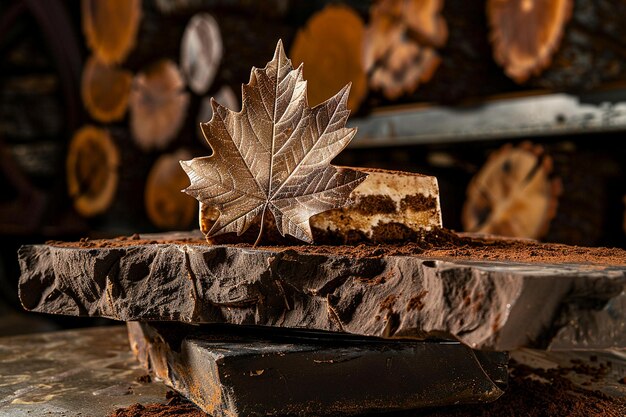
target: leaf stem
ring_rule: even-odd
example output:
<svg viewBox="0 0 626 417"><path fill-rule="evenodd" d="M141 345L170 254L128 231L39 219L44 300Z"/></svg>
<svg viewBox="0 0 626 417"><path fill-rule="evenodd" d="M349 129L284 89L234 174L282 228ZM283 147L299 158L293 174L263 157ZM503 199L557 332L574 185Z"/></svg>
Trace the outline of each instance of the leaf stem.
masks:
<svg viewBox="0 0 626 417"><path fill-rule="evenodd" d="M257 247L261 239L264 229L264 219L267 208L267 203L264 207L261 218L260 225L259 233L253 245L253 247Z"/></svg>

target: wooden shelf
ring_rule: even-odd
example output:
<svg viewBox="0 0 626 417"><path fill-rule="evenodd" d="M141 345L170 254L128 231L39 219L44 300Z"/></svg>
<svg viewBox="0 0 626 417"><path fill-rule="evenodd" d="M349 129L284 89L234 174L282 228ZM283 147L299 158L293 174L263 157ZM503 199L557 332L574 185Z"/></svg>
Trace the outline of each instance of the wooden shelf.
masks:
<svg viewBox="0 0 626 417"><path fill-rule="evenodd" d="M358 128L358 132L351 144L350 148L381 147L420 144L454 143L481 140L489 140L523 138L538 136L565 135L600 132L626 131L626 87L622 87L580 95L561 93L542 94L536 93L524 96L495 98L479 103L454 107L438 106L415 106L397 107L377 110L367 117L353 120L348 125Z"/></svg>

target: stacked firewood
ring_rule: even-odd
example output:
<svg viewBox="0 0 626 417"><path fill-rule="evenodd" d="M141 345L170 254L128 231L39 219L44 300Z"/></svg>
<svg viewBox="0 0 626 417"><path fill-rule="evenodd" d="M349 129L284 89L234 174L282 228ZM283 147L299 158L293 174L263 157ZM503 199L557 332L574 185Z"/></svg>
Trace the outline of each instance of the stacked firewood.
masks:
<svg viewBox="0 0 626 417"><path fill-rule="evenodd" d="M84 217L104 220L107 227L115 227L121 221L135 222L139 218L147 218L152 226L162 230L193 228L197 212L195 201L181 192L189 183L178 161L207 151L200 143L206 143L196 127L199 122L208 122L212 116L211 97L236 110L240 106L232 89L243 81L238 70L260 63L254 58L267 52L263 38L272 49L282 30L263 37L261 25L240 12L243 5L234 3L221 8L209 1L163 1L155 2L103 0L83 0L81 9L82 31L90 53L82 70L81 98L90 121L74 133L66 157L67 187L77 212ZM259 10L249 10L253 14L259 12L276 20L280 10L267 11L259 6ZM258 47L241 48L240 44L246 42L246 37ZM226 38L225 29L236 33Z"/></svg>
<svg viewBox="0 0 626 417"><path fill-rule="evenodd" d="M248 78L249 67L261 65L281 37L295 66L302 63L311 105L319 104L347 83L352 83L348 108L363 115L376 106L403 103L456 103L462 100L540 88L579 91L626 79L626 26L618 24L626 17L626 2L591 0L388 0L303 3L274 0L264 2L204 0L82 0L79 22L39 26L75 28L79 36L70 43L60 29L46 38L59 38L51 60L33 46L37 41L26 36L3 61L15 73L3 80L0 102L3 147L2 170L18 197L0 210L11 225L19 218L36 219L53 210L46 208L48 181L66 170L66 183L49 194L70 196L75 210L84 218L104 222L106 228L126 220L133 226L138 219L148 219L146 226L162 229L193 227L192 200L177 191L178 184L185 185L182 172L173 161L177 155L208 153L198 125L212 117L211 97L234 110L239 108L236 92ZM6 7L6 22L23 8L21 0ZM60 75L49 68L52 61L63 60ZM75 74L78 81L75 101L69 81ZM74 136L70 144L50 138ZM87 46L88 56L81 57L80 43ZM39 17L59 14L39 10ZM32 70L21 66L26 56ZM18 103L11 112L5 103ZM35 8L52 8L57 2ZM535 230L544 230L540 220ZM28 207L28 216L20 215Z"/></svg>

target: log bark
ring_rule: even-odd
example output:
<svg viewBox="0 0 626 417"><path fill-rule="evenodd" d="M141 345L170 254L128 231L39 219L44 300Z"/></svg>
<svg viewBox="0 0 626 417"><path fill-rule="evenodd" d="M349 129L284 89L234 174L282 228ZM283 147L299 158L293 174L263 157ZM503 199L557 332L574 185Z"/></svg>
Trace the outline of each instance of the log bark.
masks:
<svg viewBox="0 0 626 417"><path fill-rule="evenodd" d="M121 68L104 64L96 56L92 56L87 61L83 70L82 84L81 89L83 102L88 112L95 120L106 123L121 120L124 116L127 110L132 79L132 73Z"/></svg>
<svg viewBox="0 0 626 417"><path fill-rule="evenodd" d="M0 130L5 139L21 141L27 141L53 137L60 135L64 130L63 102L58 98L59 88L57 77L51 73L4 77L1 83L2 87L0 91Z"/></svg>
<svg viewBox="0 0 626 417"><path fill-rule="evenodd" d="M348 106L349 110L356 111L367 93L367 81L361 58L361 51L364 33L364 25L361 17L348 7L330 5L311 17L304 28L299 30L292 45L290 54L295 67L304 63L304 76L308 83L308 91L309 105L314 106L328 99L348 83L352 83Z"/></svg>
<svg viewBox="0 0 626 417"><path fill-rule="evenodd" d="M137 34L141 19L141 0L82 0L82 21L83 31L89 47L98 58L105 64L117 64L123 62L134 47L137 41Z"/></svg>
<svg viewBox="0 0 626 417"><path fill-rule="evenodd" d="M186 230L192 228L196 218L197 206L196 200L181 191L189 185L188 177L180 166L179 160L190 160L192 156L190 152L182 149L170 154L165 154L159 157L148 174L144 196L144 202L148 216L152 223L162 230Z"/></svg>
<svg viewBox="0 0 626 417"><path fill-rule="evenodd" d="M106 130L90 126L86 126L76 132L70 143L66 162L68 193L73 200L75 209L84 217L91 217L102 213L108 209L114 199L117 189L120 158L119 151Z"/></svg>
<svg viewBox="0 0 626 417"><path fill-rule="evenodd" d="M185 84L176 64L169 60L162 60L150 66L134 77L130 97L130 124L133 137L138 147L144 151L161 150L168 146L171 141L176 137L187 117L187 108L189 101L189 95L185 90Z"/></svg>
<svg viewBox="0 0 626 417"><path fill-rule="evenodd" d="M178 234L166 236L145 236L143 240L119 240L25 246L19 252L21 274L19 288L21 302L27 310L57 314L106 317L126 321L177 321L189 323L223 323L305 328L388 338L422 338L430 335L456 338L476 349L510 350L521 347L547 347L561 329L575 321L579 329L568 342L571 347L626 347L626 334L621 330L626 316L626 303L615 302L626 290L626 267L624 263L609 265L601 263L604 256L597 257L593 268L563 256L558 263L542 262L513 263L459 259L458 255L441 258L416 254L395 257L393 247L378 247L378 252L357 247L322 247L260 248L206 245L201 234ZM517 243L538 255L564 251L569 247ZM485 248L492 255L499 250L493 243ZM596 321L598 313L611 320ZM594 249L584 249L590 255Z"/></svg>

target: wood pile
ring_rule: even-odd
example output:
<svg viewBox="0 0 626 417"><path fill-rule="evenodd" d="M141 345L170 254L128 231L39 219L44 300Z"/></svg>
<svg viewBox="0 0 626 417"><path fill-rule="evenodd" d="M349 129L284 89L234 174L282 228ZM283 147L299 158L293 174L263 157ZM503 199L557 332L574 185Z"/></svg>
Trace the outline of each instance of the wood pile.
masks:
<svg viewBox="0 0 626 417"><path fill-rule="evenodd" d="M195 227L197 207L194 200L179 191L186 186L184 173L176 161L193 157L206 145L205 139L198 140L196 123L208 121L212 116L209 103L212 97L233 108L240 107L233 89L246 80L239 75L264 61L267 52L272 50L284 24L275 24L276 33L266 31L267 18L277 22L287 11L277 1L272 10L264 6L257 9L244 1L221 5L206 1L166 1L152 2L108 0L96 1L84 0L81 4L81 23L85 43L91 53L82 70L81 94L83 105L89 118L81 129L76 132L66 157L68 194L73 201L74 208L83 217L93 218L92 224L102 228L139 227L166 230ZM120 216L121 205L142 208L141 221L131 216ZM99 162L105 163L99 168L88 166ZM224 38L224 26L232 32ZM240 47L248 37L248 47Z"/></svg>
<svg viewBox="0 0 626 417"><path fill-rule="evenodd" d="M34 227L48 212L60 215L60 207L71 207L96 228L124 226L108 210L84 211L82 194L65 180L77 173L64 172L66 166L75 166L71 140L83 127L100 129L110 135L123 160L127 153L134 166L118 163L118 178L133 177L134 191L122 193L135 196L148 229L171 228L147 212L146 198L149 174L162 154L172 155L184 148L193 156L205 152L207 144L197 126L212 117L210 98L238 111L240 85L248 79L250 66L261 66L281 37L295 65L302 63L311 105L319 104L344 85L352 83L348 108L364 116L375 107L408 103L453 103L501 94L523 94L536 89L583 91L606 86L626 78L626 27L620 23L626 16L626 2L603 0L388 0L302 3L273 0L252 5L249 1L187 0L160 0L153 2L110 0L81 0L79 16L62 18L58 3L42 4L19 1L4 7L1 25L4 77L0 94L0 129L4 151L3 181L9 185L15 198L4 207L14 214L5 218L19 218L30 198L38 202L26 229ZM497 208L473 191L474 198L462 217L467 230L524 229L522 235L552 237L561 208L550 221L552 203L542 205L544 214L534 214L534 224L510 226L483 223L480 213ZM544 187L545 201L564 201L576 187L564 183L577 176L558 172L569 163L559 164L551 151L544 158L555 160L551 173L524 186ZM36 18L42 35L30 35L25 14ZM564 192L553 198L552 177L562 178ZM582 222L589 237L594 222ZM87 46L87 56L81 56L81 45ZM112 198L123 198L117 189Z"/></svg>

